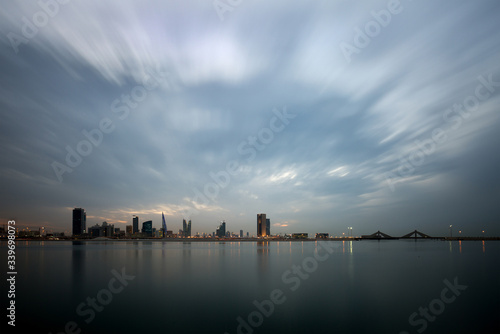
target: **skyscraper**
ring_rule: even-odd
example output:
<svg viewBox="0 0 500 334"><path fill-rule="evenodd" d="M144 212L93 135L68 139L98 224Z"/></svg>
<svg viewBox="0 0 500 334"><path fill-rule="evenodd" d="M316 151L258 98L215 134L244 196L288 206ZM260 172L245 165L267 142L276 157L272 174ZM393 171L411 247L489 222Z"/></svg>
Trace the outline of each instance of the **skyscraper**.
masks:
<svg viewBox="0 0 500 334"><path fill-rule="evenodd" d="M269 236L271 235L270 228L270 219L268 218L266 218L266 235Z"/></svg>
<svg viewBox="0 0 500 334"><path fill-rule="evenodd" d="M183 226L182 233L183 237L190 237L191 235L191 221L190 219L187 223L185 219L183 219Z"/></svg>
<svg viewBox="0 0 500 334"><path fill-rule="evenodd" d="M153 235L152 221L150 219L149 221L143 222L142 229L142 233L147 236L152 237Z"/></svg>
<svg viewBox="0 0 500 334"><path fill-rule="evenodd" d="M85 233L86 231L86 213L84 209L82 208L76 208L73 210L72 223L73 236L77 236Z"/></svg>
<svg viewBox="0 0 500 334"><path fill-rule="evenodd" d="M220 226L219 227L216 232L217 237L219 237L221 238L226 236L226 225L225 221L222 221Z"/></svg>
<svg viewBox="0 0 500 334"><path fill-rule="evenodd" d="M262 214L257 214L257 236L259 237L263 237L267 235L266 232L266 214L264 213L260 213Z"/></svg>
<svg viewBox="0 0 500 334"><path fill-rule="evenodd" d="M163 236L165 239L167 232L167 228L165 218L163 212L162 213L162 226Z"/></svg>
<svg viewBox="0 0 500 334"><path fill-rule="evenodd" d="M139 217L137 216L133 216L133 232L134 234L139 232Z"/></svg>

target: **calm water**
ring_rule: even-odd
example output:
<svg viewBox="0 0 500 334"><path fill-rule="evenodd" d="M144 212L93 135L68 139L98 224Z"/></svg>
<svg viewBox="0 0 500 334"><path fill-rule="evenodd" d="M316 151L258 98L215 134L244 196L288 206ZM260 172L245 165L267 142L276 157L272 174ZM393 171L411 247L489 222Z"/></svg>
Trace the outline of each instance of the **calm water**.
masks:
<svg viewBox="0 0 500 334"><path fill-rule="evenodd" d="M315 242L234 242L216 243L194 242L128 242L18 242L17 249L16 333L56 333L65 332L98 333L376 333L472 333L500 332L500 242L388 241L326 242L327 247ZM86 301L96 297L97 312ZM428 313L419 315L419 308L430 308ZM115 279L123 269L127 278ZM6 254L6 243L1 243L2 254ZM448 286L458 285L454 292ZM408 322L413 313L413 325Z"/></svg>

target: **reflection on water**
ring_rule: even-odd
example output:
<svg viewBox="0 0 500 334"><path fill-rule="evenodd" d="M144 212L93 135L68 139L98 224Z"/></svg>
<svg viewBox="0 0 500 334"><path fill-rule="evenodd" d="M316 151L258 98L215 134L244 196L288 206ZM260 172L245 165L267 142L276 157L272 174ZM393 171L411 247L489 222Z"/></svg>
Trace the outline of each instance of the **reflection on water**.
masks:
<svg viewBox="0 0 500 334"><path fill-rule="evenodd" d="M177 333L236 333L238 317L243 317L256 310L254 301L269 300L271 291L282 290L287 302L275 306L272 316L266 317L254 333L378 333L416 332L408 320L411 314L438 297L445 279L452 281L456 276L459 282L470 287L435 321L430 323L426 333L441 332L480 332L481 326L498 325L493 320L500 309L499 272L500 243L490 242L486 253L486 242L440 241L333 241L310 242L161 242L141 241L119 242L52 242L19 244L19 281L19 311L43 328L40 332L62 332L68 320L75 320L85 333L153 333L163 331ZM75 313L76 306L106 287L112 276L111 271L123 269L136 277L89 325ZM317 267L300 280L300 289L291 292L290 285L282 280L283 274L295 266L303 266L305 259L314 259L314 254L329 254L326 261L317 261ZM330 253L320 247L323 242L332 245ZM298 276L292 272L288 278Z"/></svg>
<svg viewBox="0 0 500 334"><path fill-rule="evenodd" d="M72 285L72 289L71 291L75 297L79 296L78 292L82 290L84 286L86 277L85 278L86 254L85 243L80 241L73 241L71 249L71 268L72 280L71 278Z"/></svg>

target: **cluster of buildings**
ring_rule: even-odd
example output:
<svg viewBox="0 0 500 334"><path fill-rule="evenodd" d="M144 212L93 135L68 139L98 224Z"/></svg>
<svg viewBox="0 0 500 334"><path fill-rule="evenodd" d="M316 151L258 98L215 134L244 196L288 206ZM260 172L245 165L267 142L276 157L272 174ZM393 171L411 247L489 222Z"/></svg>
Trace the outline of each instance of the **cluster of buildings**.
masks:
<svg viewBox="0 0 500 334"><path fill-rule="evenodd" d="M222 221L215 232L192 235L192 221L183 219L181 228L176 235L170 230L168 230L163 213L162 214L162 228L157 230L153 225L153 221L149 220L145 221L140 224L139 217L134 215L132 219L132 225L127 225L125 232L106 222L86 228L86 211L82 208L75 208L73 211L73 237L91 237L89 238L101 237L136 238L245 238L243 230L239 230L239 234L228 231L226 221ZM270 220L265 213L257 214L257 238L275 238L271 234L271 224ZM308 233L295 233L285 236L285 238L294 239L308 239ZM328 233L316 233L316 239L325 239L329 238ZM246 238L250 237L249 232L246 232Z"/></svg>
<svg viewBox="0 0 500 334"><path fill-rule="evenodd" d="M193 235L192 230L192 220L182 219L182 229L178 229L178 233L174 234L172 230L168 230L163 213L162 214L162 228L158 229L154 228L152 220L143 221L141 224L137 215L132 216L132 225L127 225L125 231L105 221L99 224L87 227L87 217L85 209L81 208L74 208L72 212L72 236L78 238L95 238L99 237L114 238L209 238L213 239L230 238L252 238L256 236L242 230L237 233L228 231L226 221L221 221L219 225L213 233L204 233ZM264 212L257 215L257 237L273 239L275 238L308 239L308 233L296 233L282 237L272 236L271 233L270 220ZM38 229L17 229L16 234L18 237L31 238L68 238L62 233L48 233L43 226ZM7 237L7 228L0 225L0 237ZM328 233L318 233L315 238L328 238Z"/></svg>
<svg viewBox="0 0 500 334"><path fill-rule="evenodd" d="M212 238L245 238L243 230L239 230L239 234L227 231L227 226L225 221L221 222L216 231L208 234L207 233L192 235L192 221L183 219L182 228L175 234L167 228L163 212L162 215L162 228L157 230L153 225L152 220L144 221L140 226L139 217L134 215L132 219L132 225L127 225L125 231L114 227L115 226L104 221L101 225L97 224L87 228L86 219L86 211L82 208L74 208L72 215L72 233L74 237L89 237L93 238L98 237L131 237L129 238L140 237L173 238L189 238L193 237ZM257 237L271 237L270 219L266 217L265 213L257 214ZM246 238L250 237L249 232L246 232Z"/></svg>

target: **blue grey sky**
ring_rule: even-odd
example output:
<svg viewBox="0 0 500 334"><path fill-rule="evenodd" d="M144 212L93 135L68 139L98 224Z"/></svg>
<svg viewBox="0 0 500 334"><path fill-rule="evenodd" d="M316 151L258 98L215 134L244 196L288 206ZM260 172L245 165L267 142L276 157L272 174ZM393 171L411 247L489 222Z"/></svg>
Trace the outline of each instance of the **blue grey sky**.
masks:
<svg viewBox="0 0 500 334"><path fill-rule="evenodd" d="M224 1L5 1L0 10L0 98L1 220L16 219L19 226L44 226L55 231L71 231L71 211L75 206L87 209L87 226L106 221L124 229L137 214L141 221L152 219L156 228L161 227L161 212L165 213L169 230L178 231L184 217L193 220L193 232L212 232L224 218L230 231L256 233L256 214L263 212L271 219L272 233L323 232L340 235L352 226L355 236L380 230L398 236L416 229L432 235L449 235L449 225L467 235L500 235L499 119L500 85L500 2L493 0L471 1L394 1L271 1L256 0Z"/></svg>

